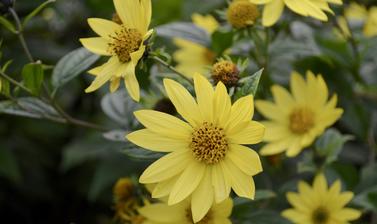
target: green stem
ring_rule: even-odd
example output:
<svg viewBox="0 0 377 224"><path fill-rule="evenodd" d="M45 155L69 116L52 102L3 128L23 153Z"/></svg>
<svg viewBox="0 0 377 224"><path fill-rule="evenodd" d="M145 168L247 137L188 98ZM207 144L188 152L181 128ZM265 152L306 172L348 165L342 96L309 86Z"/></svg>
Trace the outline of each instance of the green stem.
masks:
<svg viewBox="0 0 377 224"><path fill-rule="evenodd" d="M30 62L34 62L34 59L28 47L24 37L23 34L23 27L20 20L18 15L14 9L13 8L9 8L9 11L13 17L16 23L17 29L17 35L24 51Z"/></svg>
<svg viewBox="0 0 377 224"><path fill-rule="evenodd" d="M0 76L1 76L11 83L28 93L32 95L33 95L32 91L19 82L15 80L0 70Z"/></svg>
<svg viewBox="0 0 377 224"><path fill-rule="evenodd" d="M159 57L155 55L151 55L153 56L149 57L162 65L175 73L183 78L191 84L193 85L193 81L177 70L171 65Z"/></svg>

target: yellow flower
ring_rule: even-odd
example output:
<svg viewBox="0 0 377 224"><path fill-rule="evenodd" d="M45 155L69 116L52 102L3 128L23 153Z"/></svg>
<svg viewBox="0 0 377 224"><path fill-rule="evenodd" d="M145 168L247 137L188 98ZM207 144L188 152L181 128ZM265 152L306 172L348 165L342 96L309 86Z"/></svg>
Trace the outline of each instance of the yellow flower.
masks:
<svg viewBox="0 0 377 224"><path fill-rule="evenodd" d="M244 28L250 25L253 25L256 20L259 16L259 12L257 6L252 3L248 0L234 0L229 6L227 10L227 19L228 21L233 27L238 28Z"/></svg>
<svg viewBox="0 0 377 224"><path fill-rule="evenodd" d="M322 134L326 128L330 126L338 120L343 113L342 109L336 108L337 98L335 94L328 103L327 101L329 96L326 84L321 75L316 76L308 70L307 75L307 81L304 80L301 75L295 72L291 76L290 82L292 95L286 90L280 86L275 85L271 88L275 103L260 100L256 102L256 107L260 113L271 121L262 122L266 127L266 132L263 140L269 143L263 147L260 152L263 155L271 155L280 153L286 151L287 156L293 157L300 153L302 149L312 144L316 137Z"/></svg>
<svg viewBox="0 0 377 224"><path fill-rule="evenodd" d="M342 0L249 0L255 4L261 4L265 5L263 13L262 24L265 26L270 26L274 25L281 16L283 12L285 6L286 6L296 13L302 16L308 17L309 16L322 21L327 21L328 18L325 12L329 12L333 14L332 10L329 7L328 3L342 4Z"/></svg>
<svg viewBox="0 0 377 224"><path fill-rule="evenodd" d="M215 53L206 47L196 43L186 40L179 38L172 39L179 49L172 55L174 59L177 63L176 69L186 76L192 78L193 74L197 72L203 74L207 73L206 67L211 65L215 60ZM192 17L194 24L203 29L210 35L219 27L219 25L215 18L210 15L204 16L195 13Z"/></svg>
<svg viewBox="0 0 377 224"><path fill-rule="evenodd" d="M101 37L85 38L80 39L83 46L92 52L101 55L110 56L108 62L101 66L89 72L97 76L92 83L85 91L90 92L95 91L108 81L111 80L111 91L113 92L118 89L121 79L123 78L127 89L130 95L134 100L139 101L140 96L139 85L135 73L135 67L143 55L145 50L144 42L152 34L153 30L148 30L151 18L151 0L142 0L138 1L132 0L114 0L114 4L118 15L122 22L122 26L112 21L96 18L91 18L87 20L91 28Z"/></svg>
<svg viewBox="0 0 377 224"><path fill-rule="evenodd" d="M341 183L339 180L335 181L333 185L328 188L328 185L325 177L323 174L319 174L315 179L312 187L302 181L299 182L298 187L298 193L291 192L287 193L287 199L294 208L283 211L282 215L296 224L346 224L359 218L361 214L361 212L357 210L349 208L345 208L345 206L353 197L353 192L341 192Z"/></svg>
<svg viewBox="0 0 377 224"><path fill-rule="evenodd" d="M374 6L369 9L368 17L365 25L364 28L363 32L366 37L372 37L377 36L377 6Z"/></svg>
<svg viewBox="0 0 377 224"><path fill-rule="evenodd" d="M146 219L145 224L191 224L195 223L202 224L232 224L228 217L231 215L233 204L232 200L229 198L218 204L213 205L203 218L198 222L194 222L192 218L192 213L189 199L178 204L170 206L165 203L160 203L152 204L142 207L139 211Z"/></svg>
<svg viewBox="0 0 377 224"><path fill-rule="evenodd" d="M167 114L151 110L143 110L135 112L135 116L146 128L127 135L128 140L141 147L158 152L169 152L165 156L155 162L144 171L139 181L146 184L157 183L152 193L152 197L159 198L168 196L168 205L174 205L191 196L193 220L196 222L202 219L211 207L214 202L219 203L228 198L232 188L238 196L254 199L255 189L253 176L262 171L261 163L257 152L241 144L256 144L262 140L265 128L259 123L251 120L253 113L253 99L251 95L241 98L231 105L231 100L224 85L220 81L214 90L209 81L201 75L195 73L194 80L196 101L182 85L170 79L165 79L164 84L167 94L179 113L187 122Z"/></svg>

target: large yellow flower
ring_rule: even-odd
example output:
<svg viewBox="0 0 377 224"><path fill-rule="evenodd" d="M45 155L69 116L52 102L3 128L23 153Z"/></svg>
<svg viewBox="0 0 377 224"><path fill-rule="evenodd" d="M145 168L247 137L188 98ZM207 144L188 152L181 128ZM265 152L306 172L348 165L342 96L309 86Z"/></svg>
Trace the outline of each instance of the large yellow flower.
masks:
<svg viewBox="0 0 377 224"><path fill-rule="evenodd" d="M233 206L233 201L229 198L218 204L213 205L203 218L198 222L194 222L192 218L192 213L191 208L190 201L186 199L182 202L175 205L170 206L163 202L154 204L150 204L143 207L139 210L140 214L146 219L142 224L191 224L195 223L202 224L231 224L229 217L231 214Z"/></svg>
<svg viewBox="0 0 377 224"><path fill-rule="evenodd" d="M169 197L168 205L176 204L191 196L193 220L196 222L202 219L210 208L213 202L219 203L229 197L231 187L238 196L254 199L255 189L253 176L262 171L261 163L257 152L241 144L256 144L262 140L264 132L264 126L257 122L251 120L253 113L253 99L251 95L241 98L231 105L231 100L224 85L220 81L214 90L209 81L203 75L195 74L194 81L196 96L196 101L183 86L173 80L165 79L164 84L167 94L181 116L185 119L187 123L171 115L151 110L143 110L135 112L135 116L146 128L127 135L127 139L140 147L159 152L169 152L165 156L155 162L145 170L140 179L140 183L158 183L151 194L153 198Z"/></svg>
<svg viewBox="0 0 377 224"><path fill-rule="evenodd" d="M353 192L341 192L341 182L338 180L333 183L329 188L325 177L323 174L319 174L315 179L312 187L302 181L299 182L298 187L298 193L291 192L287 193L287 199L294 208L283 211L282 215L296 224L347 224L351 221L360 218L361 212L357 210L349 208L345 208L345 206L353 197Z"/></svg>
<svg viewBox="0 0 377 224"><path fill-rule="evenodd" d="M342 109L336 108L337 98L335 94L328 103L328 90L326 84L321 75L316 76L308 70L307 75L307 81L304 80L301 75L295 72L291 76L291 89L292 95L286 90L280 86L275 85L271 88L275 103L261 100L256 102L256 107L260 113L271 121L262 122L266 127L266 132L263 140L269 143L263 147L260 152L263 155L271 155L280 153L286 151L287 156L292 157L301 152L303 148L312 144L316 137L322 134L325 129L333 124L343 113Z"/></svg>
<svg viewBox="0 0 377 224"><path fill-rule="evenodd" d="M143 55L145 50L144 42L152 34L153 30L148 30L151 18L151 0L142 0L138 1L132 0L114 0L114 4L118 15L122 22L122 26L112 21L96 18L91 18L87 20L91 28L101 37L85 38L80 39L83 46L92 52L100 55L111 56L107 63L91 71L96 77L92 84L84 91L89 92L95 91L108 81L111 80L111 91L115 91L119 86L121 78L123 78L127 89L130 95L134 100L139 101L140 96L139 85L135 73L135 67Z"/></svg>
<svg viewBox="0 0 377 224"><path fill-rule="evenodd" d="M299 15L308 17L309 16L322 21L327 21L328 18L325 12L333 13L329 7L328 3L342 4L342 0L249 0L255 4L262 4L266 6L264 8L262 22L264 26L271 26L275 24L281 16L283 12L285 6L286 6Z"/></svg>
<svg viewBox="0 0 377 224"><path fill-rule="evenodd" d="M174 59L177 63L176 69L186 76L191 78L196 72L203 74L208 73L208 69L206 69L207 66L211 66L215 61L215 53L206 47L196 43L186 40L179 38L172 39L179 49L172 55ZM210 35L219 27L219 25L215 18L210 15L204 16L197 14L193 14L192 19L194 24L203 29Z"/></svg>

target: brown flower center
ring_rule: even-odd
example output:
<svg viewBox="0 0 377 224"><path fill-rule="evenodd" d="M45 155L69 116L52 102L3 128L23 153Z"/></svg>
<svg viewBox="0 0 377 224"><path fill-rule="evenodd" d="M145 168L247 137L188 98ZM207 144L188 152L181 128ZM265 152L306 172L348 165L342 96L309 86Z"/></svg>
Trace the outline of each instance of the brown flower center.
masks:
<svg viewBox="0 0 377 224"><path fill-rule="evenodd" d="M294 110L293 111L290 115L289 117L290 121L290 129L293 133L298 134L303 134L309 131L314 125L314 113L309 109L305 107L301 107L303 108L298 108Z"/></svg>
<svg viewBox="0 0 377 224"><path fill-rule="evenodd" d="M323 207L318 207L312 214L312 220L314 224L327 224L329 219L329 213L327 209Z"/></svg>
<svg viewBox="0 0 377 224"><path fill-rule="evenodd" d="M131 53L132 53L138 50L142 41L142 36L140 32L138 30L134 29L130 29L123 26L122 25L122 29L116 32L115 35L111 35L110 38L112 39L108 45L109 49L108 49L111 54L118 57L119 61L123 63L129 62L131 59Z"/></svg>
<svg viewBox="0 0 377 224"><path fill-rule="evenodd" d="M200 221L195 223L196 224L210 224L213 218L212 217L212 213L210 210ZM189 223L195 224L194 223L194 222L192 218L192 215L191 208L187 208L189 209L186 209L186 217Z"/></svg>
<svg viewBox="0 0 377 224"><path fill-rule="evenodd" d="M228 21L233 27L238 28L244 28L249 25L252 25L256 20L259 16L259 12L257 6L247 0L234 0L229 6L228 10L227 11L227 19Z"/></svg>
<svg viewBox="0 0 377 224"><path fill-rule="evenodd" d="M201 161L207 164L214 164L219 162L223 158L224 158L228 149L228 144L223 129L216 126L211 123L204 122L199 128L195 129L192 135L190 147L191 147L194 157L199 161Z"/></svg>
<svg viewBox="0 0 377 224"><path fill-rule="evenodd" d="M221 61L213 65L212 72L212 77L216 85L219 81L220 81L229 87L234 86L236 86L239 79L239 71L236 65L233 63L229 61Z"/></svg>

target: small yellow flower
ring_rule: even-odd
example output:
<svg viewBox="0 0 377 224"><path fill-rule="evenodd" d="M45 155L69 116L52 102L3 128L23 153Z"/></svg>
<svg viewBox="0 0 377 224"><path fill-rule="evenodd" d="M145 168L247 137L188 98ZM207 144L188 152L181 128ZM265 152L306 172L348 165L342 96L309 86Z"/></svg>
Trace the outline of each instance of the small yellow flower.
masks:
<svg viewBox="0 0 377 224"><path fill-rule="evenodd" d="M271 88L275 103L262 100L256 102L256 107L261 114L271 121L262 122L266 127L266 132L263 140L268 143L259 151L263 155L274 155L286 151L287 156L293 157L300 153L304 148L312 144L315 139L324 132L326 128L332 125L335 121L339 119L343 112L341 108L336 108L337 98L335 94L328 103L328 89L321 75L316 76L308 70L307 75L307 81L304 80L301 75L295 72L291 76L290 82L292 95L286 90L280 86L276 85Z"/></svg>
<svg viewBox="0 0 377 224"><path fill-rule="evenodd" d="M119 88L121 78L123 78L127 89L130 95L135 101L139 101L140 96L139 85L135 73L135 68L138 62L144 54L145 48L144 42L149 38L153 31L148 29L151 18L151 0L142 0L138 1L132 0L114 0L115 7L122 24L118 24L112 21L96 18L91 18L87 20L91 28L101 37L87 38L80 39L83 46L92 52L100 55L111 56L107 63L89 72L97 77L85 91L88 92L93 92L110 80L111 84L110 90L113 92Z"/></svg>
<svg viewBox="0 0 377 224"><path fill-rule="evenodd" d="M172 39L179 49L172 55L174 59L177 63L176 69L186 76L190 78L197 72L203 74L207 73L206 67L212 65L215 60L215 53L206 47L196 43L186 40L179 38ZM215 18L210 15L203 16L199 14L193 14L192 19L194 24L203 29L210 35L219 27L219 25Z"/></svg>
<svg viewBox="0 0 377 224"><path fill-rule="evenodd" d="M229 6L227 10L227 19L230 24L234 27L240 29L240 28L244 28L250 25L253 25L256 20L259 16L259 12L257 6L249 1L250 0L234 0Z"/></svg>
<svg viewBox="0 0 377 224"><path fill-rule="evenodd" d="M338 180L333 183L329 188L325 177L323 174L319 174L315 179L312 187L302 181L299 182L298 187L298 193L291 192L287 193L287 199L294 208L283 211L282 215L291 221L296 224L346 224L359 218L361 214L361 212L357 210L349 208L345 208L345 206L353 197L353 192L341 192L341 182Z"/></svg>
<svg viewBox="0 0 377 224"><path fill-rule="evenodd" d="M377 36L377 6L374 6L369 9L368 17L365 25L364 28L363 32L366 37L372 37Z"/></svg>
<svg viewBox="0 0 377 224"><path fill-rule="evenodd" d="M232 200L229 198L218 204L213 205L203 218L199 222L194 222L192 218L192 212L190 202L189 200L185 200L180 203L175 205L169 206L165 203L160 203L152 204L142 207L139 211L146 219L147 224L191 224L195 223L202 224L231 224L229 217L231 215L233 204Z"/></svg>
<svg viewBox="0 0 377 224"><path fill-rule="evenodd" d="M146 128L127 135L128 140L141 147L158 152L167 152L169 153L148 167L141 176L139 181L146 184L157 183L152 193L152 197L157 198L168 197L168 204L173 205L191 197L192 213L194 222L201 220L212 206L213 202L220 203L229 197L231 187L238 196L253 199L255 194L254 176L262 171L261 162L257 153L242 144L256 144L262 140L265 128L259 123L251 120L253 115L253 99L251 95L241 98L232 105L231 100L223 83L219 82L214 90L209 81L201 75L195 74L194 81L196 101L182 85L170 79L164 79L164 85L168 96L179 113L187 122L167 114L151 110L136 111L135 116Z"/></svg>
<svg viewBox="0 0 377 224"><path fill-rule="evenodd" d="M327 21L328 18L325 12L329 12L333 14L332 10L329 7L329 3L337 4L341 5L343 0L250 0L252 3L265 5L263 13L262 24L265 26L271 26L275 24L281 16L283 12L285 6L286 6L293 11L298 14L302 16L308 17L309 16L322 21Z"/></svg>

